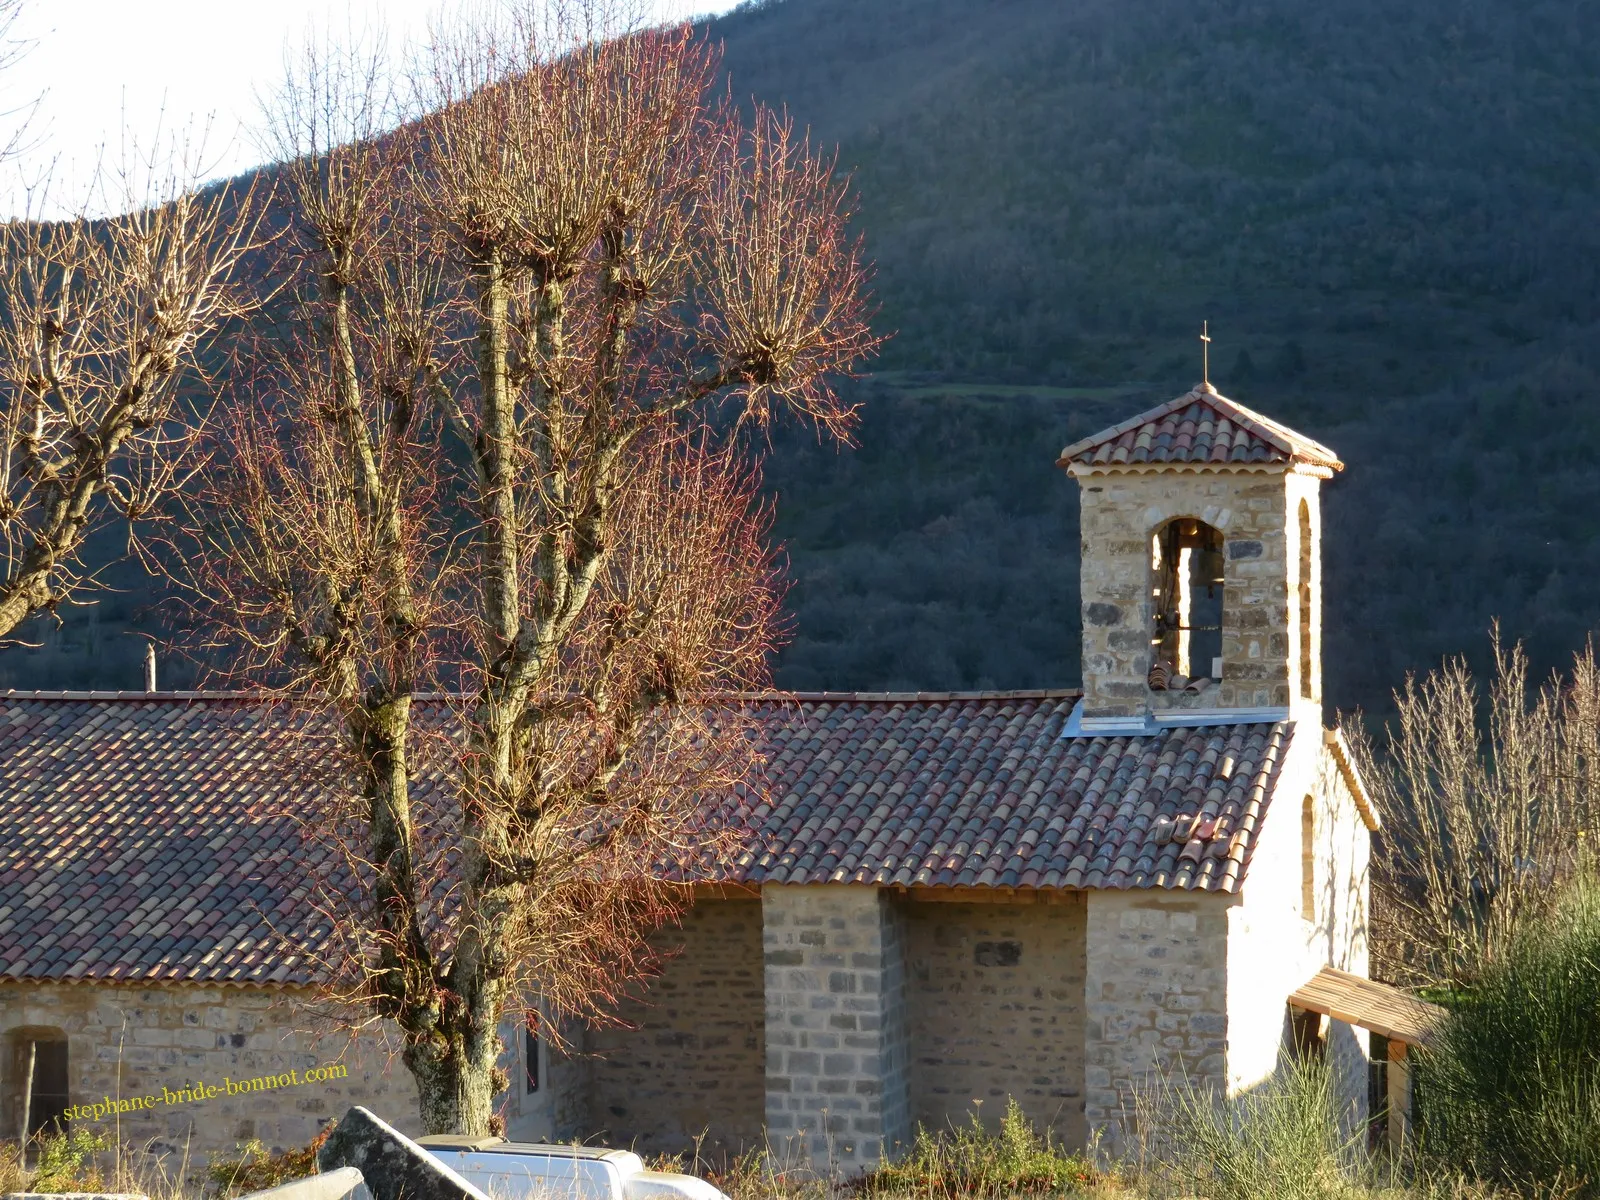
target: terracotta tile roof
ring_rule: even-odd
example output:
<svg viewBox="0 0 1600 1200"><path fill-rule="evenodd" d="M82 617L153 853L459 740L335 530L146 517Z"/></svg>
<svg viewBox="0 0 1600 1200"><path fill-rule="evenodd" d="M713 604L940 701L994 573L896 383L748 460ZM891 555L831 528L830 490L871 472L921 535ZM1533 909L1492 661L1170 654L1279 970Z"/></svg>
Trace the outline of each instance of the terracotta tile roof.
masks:
<svg viewBox="0 0 1600 1200"><path fill-rule="evenodd" d="M1077 697L1065 694L1054 697L819 701L802 700L789 718L770 720L767 793L748 816L754 842L728 878L738 882L846 882L941 887L1237 889L1288 738L1288 723L1170 729L1150 737L1106 736L1062 739L1060 733Z"/></svg>
<svg viewBox="0 0 1600 1200"><path fill-rule="evenodd" d="M1060 738L1076 692L962 694L817 694L787 701L746 696L767 729L770 763L765 791L738 814L750 847L719 879L733 883L849 881L914 886L1237 890L1291 732L1288 723L1172 729L1150 737ZM310 860L295 820L280 813L290 799L304 812L307 780L283 767L288 718L218 694L46 694L0 692L0 978L211 981L259 984L306 982L310 966L291 949L320 950L330 935L307 905L308 874L328 865Z"/></svg>
<svg viewBox="0 0 1600 1200"><path fill-rule="evenodd" d="M259 809L292 796L296 780L277 752L286 734L282 717L272 718L236 698L159 698L45 699L0 692L0 980L14 977L116 980L174 979L248 983L306 982L307 969L274 929L286 923L318 945L328 931L305 927L308 886L300 832L292 820L259 816Z"/></svg>
<svg viewBox="0 0 1600 1200"><path fill-rule="evenodd" d="M1058 458L1057 466L1103 467L1172 464L1249 466L1296 462L1338 471L1344 466L1330 449L1217 393L1204 383L1184 395L1066 447Z"/></svg>

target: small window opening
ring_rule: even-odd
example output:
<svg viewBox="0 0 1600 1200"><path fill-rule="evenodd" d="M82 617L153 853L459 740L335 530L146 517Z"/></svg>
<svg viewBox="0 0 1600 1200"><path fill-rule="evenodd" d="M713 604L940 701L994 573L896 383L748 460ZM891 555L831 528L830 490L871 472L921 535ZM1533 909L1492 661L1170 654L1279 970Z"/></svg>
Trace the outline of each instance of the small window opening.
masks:
<svg viewBox="0 0 1600 1200"><path fill-rule="evenodd" d="M1200 690L1206 683L1220 678L1222 670L1222 624L1225 583L1222 533L1210 526L1193 518L1181 518L1168 522L1152 536L1152 551L1154 628L1149 683L1153 690Z"/></svg>
<svg viewBox="0 0 1600 1200"><path fill-rule="evenodd" d="M524 1047L525 1095L531 1095L538 1092L540 1083L539 1054L540 1040L537 1030L530 1026L525 1026L525 1036Z"/></svg>
<svg viewBox="0 0 1600 1200"><path fill-rule="evenodd" d="M1299 504L1298 516L1299 536L1299 624L1300 688L1303 698L1313 699L1312 592L1312 530L1308 503L1303 498Z"/></svg>
<svg viewBox="0 0 1600 1200"><path fill-rule="evenodd" d="M69 1087L68 1042L59 1034L23 1034L13 1037L11 1077L15 1082L11 1090L18 1133L24 1131L30 1141L43 1134L61 1134L66 1132L68 1123Z"/></svg>
<svg viewBox="0 0 1600 1200"><path fill-rule="evenodd" d="M1308 794L1303 800L1301 821L1302 843L1302 885L1301 908L1302 916L1308 921L1315 922L1315 824L1314 799Z"/></svg>

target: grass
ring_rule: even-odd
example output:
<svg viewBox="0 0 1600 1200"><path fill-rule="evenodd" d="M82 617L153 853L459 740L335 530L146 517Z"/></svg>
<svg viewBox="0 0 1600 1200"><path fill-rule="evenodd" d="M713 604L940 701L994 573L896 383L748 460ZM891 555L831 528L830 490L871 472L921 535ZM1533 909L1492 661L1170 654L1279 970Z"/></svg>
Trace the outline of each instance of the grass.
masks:
<svg viewBox="0 0 1600 1200"><path fill-rule="evenodd" d="M898 1160L860 1178L832 1181L785 1164L768 1151L753 1152L724 1163L707 1163L698 1153L654 1158L650 1167L699 1174L735 1200L1252 1200L1498 1200L1536 1196L1572 1200L1593 1195L1570 1178L1513 1186L1509 1176L1494 1184L1478 1183L1447 1162L1394 1163L1385 1154L1368 1154L1360 1137L1341 1137L1331 1075L1322 1064L1285 1062L1274 1079L1243 1096L1219 1102L1210 1091L1183 1083L1162 1085L1144 1094L1137 1115L1138 1128L1157 1131L1122 1161L1103 1166L1103 1155L1069 1152L1033 1126L1017 1103L1010 1099L997 1131L986 1129L975 1110L966 1123L935 1132L920 1126L911 1146ZM42 1139L34 1172L20 1171L14 1146L0 1144L0 1195L17 1190L56 1191L108 1190L141 1192L156 1200L226 1200L314 1172L317 1144L274 1156L255 1142L189 1176L186 1159L173 1173L150 1155L123 1149L108 1170L103 1164L109 1145L80 1131L67 1138Z"/></svg>
<svg viewBox="0 0 1600 1200"><path fill-rule="evenodd" d="M988 1132L975 1109L967 1124L935 1133L920 1126L909 1150L892 1163L864 1176L831 1180L779 1158L768 1146L725 1162L703 1159L698 1150L682 1155L661 1155L646 1163L652 1169L692 1173L708 1180L734 1200L956 1200L965 1196L978 1200L1044 1200L1048 1197L1076 1200L1136 1200L1135 1194L1122 1187L1115 1172L1103 1171L1084 1155L1067 1152L1031 1125L1015 1100L1009 1100L997 1133Z"/></svg>
<svg viewBox="0 0 1600 1200"><path fill-rule="evenodd" d="M25 1167L18 1146L9 1142L0 1145L0 1195L17 1191L52 1193L79 1191L91 1192L111 1190L103 1161L105 1153L116 1147L108 1134L76 1129L64 1135L39 1135L34 1142L34 1161L31 1168ZM110 1177L115 1178L117 1171L113 1165Z"/></svg>
<svg viewBox="0 0 1600 1200"><path fill-rule="evenodd" d="M273 1154L256 1138L241 1146L237 1157L216 1157L207 1165L206 1177L213 1194L223 1198L249 1194L318 1173L317 1155L332 1129L330 1124L306 1146Z"/></svg>
<svg viewBox="0 0 1600 1200"><path fill-rule="evenodd" d="M1215 1102L1210 1093L1183 1082L1159 1086L1145 1096L1139 1115L1140 1128L1157 1131L1142 1144L1142 1172L1148 1189L1158 1195L1185 1196L1197 1189L1214 1200L1251 1200L1268 1194L1286 1200L1339 1200L1359 1194L1353 1176L1357 1148L1340 1135L1330 1071L1319 1063L1286 1061L1275 1079L1226 1103Z"/></svg>
<svg viewBox="0 0 1600 1200"><path fill-rule="evenodd" d="M0 1142L0 1196L19 1191L52 1194L79 1192L124 1193L140 1194L152 1200L195 1200L200 1191L190 1173L187 1151L175 1159L151 1152L148 1146L119 1145L109 1131L94 1132L80 1128L61 1134L39 1134L33 1139L32 1166L24 1164L15 1141Z"/></svg>
<svg viewBox="0 0 1600 1200"><path fill-rule="evenodd" d="M1001 1200L1008 1197L1101 1195L1116 1182L1084 1155L1068 1153L1053 1143L1048 1133L1040 1136L1013 1097L1008 1102L997 1133L991 1134L983 1126L975 1109L967 1125L936 1134L920 1126L910 1151L899 1160L866 1176L855 1189L859 1195L876 1200L956 1200L960 1197Z"/></svg>

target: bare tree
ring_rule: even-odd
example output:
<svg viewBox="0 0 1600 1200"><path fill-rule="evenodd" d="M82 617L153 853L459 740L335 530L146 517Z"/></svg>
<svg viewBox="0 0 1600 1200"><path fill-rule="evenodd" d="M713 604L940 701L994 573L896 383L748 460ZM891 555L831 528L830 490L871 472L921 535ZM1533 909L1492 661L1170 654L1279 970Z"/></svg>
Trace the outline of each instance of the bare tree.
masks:
<svg viewBox="0 0 1600 1200"><path fill-rule="evenodd" d="M1505 647L1494 632L1495 672L1485 701L1464 659L1452 659L1420 680L1410 677L1396 697L1398 718L1381 748L1356 725L1353 745L1386 825L1374 862L1374 949L1385 972L1419 984L1470 984L1485 963L1500 955L1526 919L1543 911L1563 880L1582 868L1600 830L1600 669L1591 646L1575 657L1572 673L1530 690L1526 655L1520 645Z"/></svg>
<svg viewBox="0 0 1600 1200"><path fill-rule="evenodd" d="M222 187L199 192L190 179L160 202L133 204L122 216L44 223L19 218L0 228L0 642L30 616L75 598L94 583L94 567L82 560L86 540L97 524L119 514L135 528L155 515L182 480L184 455L198 428L198 414L181 399L184 383L198 379L197 352L223 324L246 313L255 299L231 286L235 270L254 242L253 196Z"/></svg>
<svg viewBox="0 0 1600 1200"><path fill-rule="evenodd" d="M296 271L305 307L288 355L247 352L254 384L233 410L238 445L191 514L207 528L197 593L211 599L211 627L277 695L337 712L354 787L320 826L342 855L349 883L327 897L344 934L343 995L398 1027L430 1131L488 1131L503 1017L595 1018L650 963L646 934L685 900L656 868L715 861L730 845L705 802L752 781L761 752L739 694L766 685L780 592L757 475L737 434L785 406L843 438L855 417L826 381L872 352L863 267L842 183L779 116L758 108L749 123L711 93L718 57L686 29L595 37L591 7L552 27L470 28L433 46L429 111L403 130L373 117L380 73L365 68L307 71L282 112L295 137L289 181L300 226ZM328 112L360 114L331 141L309 135Z"/></svg>
<svg viewBox="0 0 1600 1200"><path fill-rule="evenodd" d="M25 57L33 45L17 35L17 25L26 7L25 0L0 0L0 79L8 76L12 68ZM29 127L38 110L39 97L34 96L8 109L0 109L0 118L8 118L13 122L11 131L0 144L0 164L11 164L30 147Z"/></svg>

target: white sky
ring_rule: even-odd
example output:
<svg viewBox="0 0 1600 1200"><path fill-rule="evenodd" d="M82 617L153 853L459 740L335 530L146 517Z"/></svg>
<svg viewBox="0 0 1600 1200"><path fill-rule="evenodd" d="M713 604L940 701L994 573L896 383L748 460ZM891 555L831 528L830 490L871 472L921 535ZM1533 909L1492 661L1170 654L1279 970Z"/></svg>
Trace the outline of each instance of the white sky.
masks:
<svg viewBox="0 0 1600 1200"><path fill-rule="evenodd" d="M441 0L25 0L13 34L28 45L22 58L0 75L0 108L13 109L38 99L23 155L0 169L0 217L21 215L29 205L26 183L53 171L49 205L34 215L58 216L80 202L85 183L103 147L112 161L119 159L124 127L141 145L150 145L156 132L205 131L205 176L230 176L259 163L260 96L270 95L283 77L285 46L301 44L311 29L365 29L381 23L393 48L421 37ZM679 19L732 8L732 0L649 0L661 19ZM7 136L20 117L0 117L0 131Z"/></svg>

